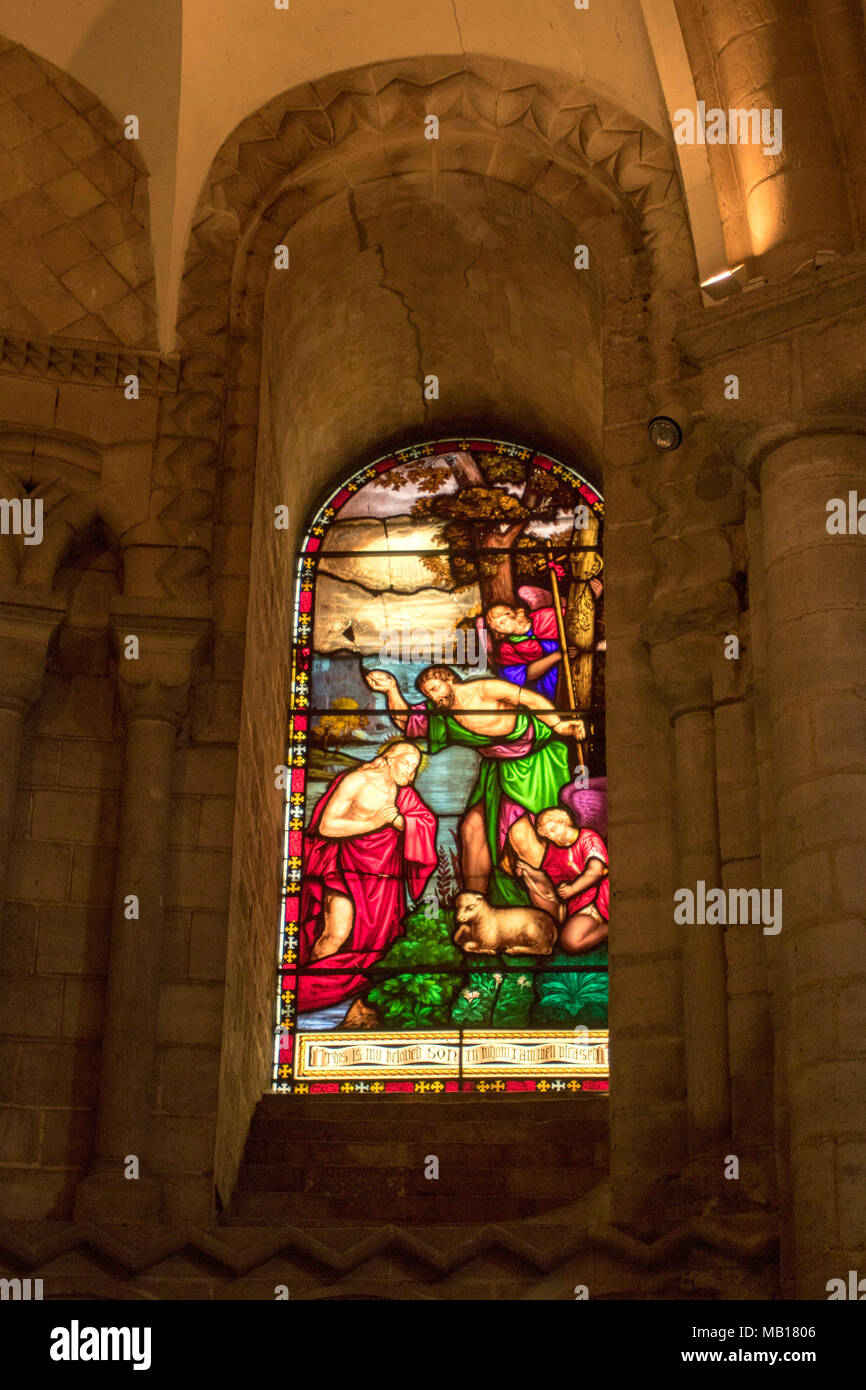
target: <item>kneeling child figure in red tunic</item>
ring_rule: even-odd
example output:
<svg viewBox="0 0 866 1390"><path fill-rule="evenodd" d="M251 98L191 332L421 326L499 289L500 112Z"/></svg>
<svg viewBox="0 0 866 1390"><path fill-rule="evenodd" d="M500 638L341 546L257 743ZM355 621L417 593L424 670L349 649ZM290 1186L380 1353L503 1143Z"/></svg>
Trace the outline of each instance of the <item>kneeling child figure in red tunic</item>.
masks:
<svg viewBox="0 0 866 1390"><path fill-rule="evenodd" d="M608 937L610 887L607 850L603 840L593 829L578 827L570 812L562 806L540 811L533 826L527 815L510 827L509 841L516 858L515 873L523 879L534 904L552 915L560 924L560 946L571 954L588 951Z"/></svg>

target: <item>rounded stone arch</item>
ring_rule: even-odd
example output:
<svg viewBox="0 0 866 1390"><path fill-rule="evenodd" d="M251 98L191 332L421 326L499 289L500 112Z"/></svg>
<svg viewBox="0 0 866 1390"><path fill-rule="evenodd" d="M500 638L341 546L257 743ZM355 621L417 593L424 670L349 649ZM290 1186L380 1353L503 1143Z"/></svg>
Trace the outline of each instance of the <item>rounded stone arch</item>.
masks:
<svg viewBox="0 0 866 1390"><path fill-rule="evenodd" d="M220 148L194 214L183 274L177 323L180 345L192 351L219 352L219 337L227 326L244 338L254 332L255 310L273 254L272 230L292 225L310 209L342 189L388 176L428 172L469 171L523 188L594 229L599 266L614 278L616 259L647 244L666 262L654 288L666 290L691 277L693 303L698 304L696 269L673 152L666 140L633 116L562 75L474 54L453 58L417 58L338 73L278 96L244 120ZM424 139L424 115L435 114L441 123L439 140ZM674 276L669 248L674 247L680 273Z"/></svg>
<svg viewBox="0 0 866 1390"><path fill-rule="evenodd" d="M257 452L257 402L262 373L261 344L265 293L277 243L329 197L390 175L465 173L520 190L551 207L574 227L603 283L605 359L619 359L605 375L604 428L616 429L647 415L650 384L659 396L680 374L680 357L672 334L679 315L700 303L695 257L671 145L641 121L561 74L475 55L407 59L334 74L277 96L239 124L214 159L193 218L179 296L176 333L183 358L181 387L163 424L163 449L200 481L202 521L226 519L218 512L219 474L254 472ZM440 140L423 139L424 112L440 115ZM490 427L508 433L509 421L490 421ZM552 438L548 446L563 453L563 443ZM457 419L436 426L468 427Z"/></svg>
<svg viewBox="0 0 866 1390"><path fill-rule="evenodd" d="M0 486L6 499L34 499L42 501L41 538L37 544L27 545L22 538L11 534L0 536L0 577L7 582L50 591L58 570L70 556L96 538L106 547L120 553L122 535L133 519L124 514L123 502L107 494L102 485L103 458L100 448L88 439L61 430L21 429L20 424L0 425Z"/></svg>
<svg viewBox="0 0 866 1390"><path fill-rule="evenodd" d="M103 500L93 493L68 496L49 513L43 545L26 557L21 569L21 582L47 588L52 588L57 571L89 544L95 543L119 556L121 552L119 537L113 527Z"/></svg>
<svg viewBox="0 0 866 1390"><path fill-rule="evenodd" d="M179 567L193 566L192 587L201 586L211 518L223 524L226 490L237 498L238 475L255 469L264 297L278 236L339 191L392 175L466 173L521 190L546 203L576 228L603 283L605 356L620 358L605 380L605 427L614 429L648 415L635 394L680 378L680 361L672 330L682 311L700 306L695 258L671 145L638 119L559 73L475 55L409 58L333 74L274 97L237 126L212 163L191 224L176 321L182 359L181 386L162 422L160 451L172 459L160 496L167 508L159 517L159 531L177 550ZM191 527L174 525L172 507L195 512L200 556L180 557ZM428 111L440 117L440 140L423 139L423 115ZM508 421L490 421L490 427L508 432Z"/></svg>
<svg viewBox="0 0 866 1390"><path fill-rule="evenodd" d="M27 292L3 309L4 332L13 340L4 349L15 348L15 337L25 342L55 336L144 347L156 347L156 314L153 302L154 276L151 247L148 172L135 141L125 139L121 121L69 74L32 50L0 36L0 76L10 95L4 106L5 128L15 135L6 145L3 189L0 198L5 230L0 235L7 287L27 286Z"/></svg>
<svg viewBox="0 0 866 1390"><path fill-rule="evenodd" d="M679 315L700 303L696 264L671 148L633 118L557 76L514 65L464 58L404 61L340 75L279 97L242 123L222 148L203 191L189 242L178 327L188 366L189 393L222 441L212 456L225 481L217 527L225 535L252 527L253 539L235 825L252 827L248 842L236 840L232 883L215 1180L225 1200L233 1189L250 1115L268 1082L266 1048L273 1021L270 971L277 917L281 809L275 796L263 802L260 771L279 761L290 680L289 645L273 638L284 631L289 572L285 566L315 496L327 484L346 476L357 458L388 451L398 442L380 417L363 440L330 426L325 408L315 469L301 449L293 456L273 430L269 413L270 367L263 353L275 245L299 235L340 198L358 200L393 174L395 186L463 178L556 218L570 237L589 246L602 304L598 389L603 411L593 474L607 495L610 491L600 469L610 461L621 475L646 461L650 389L680 376L672 329ZM532 436L558 458L575 458L574 440L540 436L493 408L481 433L507 439ZM427 412L408 428L397 418L391 427L404 445L481 423ZM283 501L273 457L281 448L292 464L297 485L289 532L275 532L272 508ZM440 141L423 140L424 110L440 114ZM648 507L624 481L619 487L626 506ZM354 261L363 259L363 237L347 250ZM240 518L237 499L243 494L253 519ZM392 284L386 264L379 272L379 289ZM348 206L342 228L355 236ZM303 337L294 333L294 352L303 351ZM250 976L250 957L261 963Z"/></svg>

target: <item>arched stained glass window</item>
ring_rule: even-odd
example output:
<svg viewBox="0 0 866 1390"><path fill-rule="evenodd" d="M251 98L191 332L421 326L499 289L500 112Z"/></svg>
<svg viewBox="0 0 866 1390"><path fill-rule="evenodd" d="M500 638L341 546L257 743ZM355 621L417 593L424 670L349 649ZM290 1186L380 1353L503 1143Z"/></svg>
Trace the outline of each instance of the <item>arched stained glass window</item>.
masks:
<svg viewBox="0 0 866 1390"><path fill-rule="evenodd" d="M483 438L435 442L398 451L360 470L321 507L300 549L294 610L292 707L289 716L287 800L274 1082L278 1092L346 1092L606 1089L609 884L604 722L603 499L579 473L530 448Z"/></svg>

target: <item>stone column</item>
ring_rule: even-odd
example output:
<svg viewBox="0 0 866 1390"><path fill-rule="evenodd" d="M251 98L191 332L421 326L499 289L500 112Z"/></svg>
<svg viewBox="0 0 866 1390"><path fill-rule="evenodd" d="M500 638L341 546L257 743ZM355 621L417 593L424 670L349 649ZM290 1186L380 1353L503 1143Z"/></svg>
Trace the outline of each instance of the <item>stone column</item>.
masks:
<svg viewBox="0 0 866 1390"><path fill-rule="evenodd" d="M863 1270L866 1212L862 1198L866 1167L863 1103L866 1094L864 932L866 901L866 534L828 532L827 502L837 498L848 513L850 496L866 498L866 433L847 433L831 423L825 429L765 446L760 465L766 586L768 698L776 820L775 853L783 911L777 991L782 1034L778 1055L778 1090L787 1095L788 1125L781 1128L779 1163L791 1184L794 1247L783 1271L787 1293L806 1299L827 1298L826 1281Z"/></svg>
<svg viewBox="0 0 866 1390"><path fill-rule="evenodd" d="M723 927L697 923L686 927L683 942L683 998L689 1150L693 1157L703 1153L708 1146L725 1138L729 1127L729 1076L728 1061L726 968ZM682 710L674 716L679 857L682 871L681 886L694 890L698 880L713 888L721 884L716 788L715 739L712 708L709 703L699 707Z"/></svg>
<svg viewBox="0 0 866 1390"><path fill-rule="evenodd" d="M187 708L191 682L209 633L209 604L164 601L120 599L112 604L111 622L118 656L118 683L127 736L119 847L114 894L111 943L94 1154L76 1197L75 1218L117 1222L159 1219L160 1189L149 1164L149 1141L174 757L177 732ZM125 1162L132 1154L139 1160L139 1177L133 1180L124 1175ZM138 639L137 655L133 654L132 638Z"/></svg>
<svg viewBox="0 0 866 1390"><path fill-rule="evenodd" d="M707 153L720 186L731 185L724 165L732 161L744 205L753 255L761 260L754 270L771 278L788 275L819 249L849 250L852 242L851 223L840 154L815 49L815 32L808 4L791 5L790 0L764 0L758 8L748 0L677 0L678 12L695 73L696 92L709 109L755 109L782 112L782 144L777 153L765 153L764 142L708 144Z"/></svg>
<svg viewBox="0 0 866 1390"><path fill-rule="evenodd" d="M866 82L866 29L861 0L809 0L816 45L843 163L845 185L852 205L855 224L861 237L866 229L866 113L863 109L862 93Z"/></svg>
<svg viewBox="0 0 866 1390"><path fill-rule="evenodd" d="M25 722L41 693L49 644L66 611L66 596L4 584L0 589L0 916L4 903Z"/></svg>
<svg viewBox="0 0 866 1390"><path fill-rule="evenodd" d="M724 927L706 924L683 927L683 1022L685 1057L685 1102L688 1118L688 1152L694 1158L725 1138L730 1124L728 1085L726 965L724 961ZM713 726L712 681L699 679L693 642L678 642L673 652L653 651L653 669L658 670L662 660L671 660L684 671L690 669L694 680L681 683L674 696L669 683L669 713L673 726L677 784L677 842L680 853L680 887L694 889L699 880L715 889L721 884L716 786L716 739Z"/></svg>
<svg viewBox="0 0 866 1390"><path fill-rule="evenodd" d="M736 621L734 593L729 584L719 583L695 587L665 601L656 601L644 632L650 648L653 673L674 730L679 887L695 892L698 880L713 888L721 886L713 697L713 671L721 661L724 635ZM682 950L684 1043L689 1154L693 1158L712 1155L730 1132L726 967L723 925L697 924L683 926Z"/></svg>

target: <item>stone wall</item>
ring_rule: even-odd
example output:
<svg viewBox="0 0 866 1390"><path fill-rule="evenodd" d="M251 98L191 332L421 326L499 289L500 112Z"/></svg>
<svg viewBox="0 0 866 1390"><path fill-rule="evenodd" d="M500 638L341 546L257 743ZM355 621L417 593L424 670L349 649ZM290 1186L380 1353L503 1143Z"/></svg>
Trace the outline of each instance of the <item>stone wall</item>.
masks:
<svg viewBox="0 0 866 1390"><path fill-rule="evenodd" d="M0 964L1 1087L0 1242L13 1268L40 1266L94 1242L74 1292L258 1297L271 1281L270 1259L300 1261L310 1296L342 1280L344 1297L378 1277L334 1245L325 1279L310 1275L308 1238L269 1232L251 1256L236 1253L248 1236L214 1221L231 1198L250 1122L270 1069L282 799L273 772L283 758L294 554L306 520L329 486L390 446L470 430L528 441L582 467L606 493L608 756L617 930L612 945L612 1179L575 1218L574 1266L527 1247L500 1288L555 1298L558 1278L591 1270L609 1296L775 1291L772 1227L780 1204L784 1291L820 1298L826 1278L855 1264L863 1233L854 1193L865 1162L859 1121L862 904L862 573L856 536L833 543L824 526L824 497L863 487L863 253L703 309L671 149L632 117L557 76L482 59L410 60L338 76L269 101L225 142L200 197L185 265L177 356L159 357L146 313L150 270L130 218L143 216L145 180L93 100L13 48L0 52L0 142L45 230L33 247L2 243L13 290L0 359L0 473L5 496L44 496L47 534L38 548L0 537L0 854L6 897ZM751 927L677 927L672 893L701 879L728 887L784 887L786 926L778 941ZM445 1297L486 1297L499 1274L466 1274L472 1243L450 1263L423 1251ZM88 191L48 154L57 147L101 196L66 209L63 242L82 256L52 268L58 187ZM687 430L682 449L662 456L647 442L646 421L671 400ZM92 271L78 318L22 316L18 280L38 308L75 297L79 263ZM683 1255L689 1279L648 1273ZM440 141L423 140L424 110L441 116ZM721 387L729 370L739 375L740 397L730 404ZM722 1177L728 1153L742 1162L738 1187ZM122 1178L127 1153L142 1160L138 1184ZM573 269L575 245L590 247L590 270ZM290 531L272 526L280 503L290 505ZM291 267L274 270L274 246L286 243ZM731 215L731 238L744 240L747 218ZM737 663L722 652L730 633L742 644ZM382 1265L382 1286L393 1288L398 1262ZM427 375L439 376L439 399L423 395ZM803 249L793 232L778 264ZM140 658L126 659L128 635L139 636ZM819 577L802 583L803 553Z"/></svg>
<svg viewBox="0 0 866 1390"><path fill-rule="evenodd" d="M9 1218L70 1217L75 1185L89 1157L98 1072L123 752L116 716L108 637L108 605L117 588L117 553L94 542L57 572L56 585L69 601L65 621L47 665L43 695L26 728L0 960L4 1033L3 1206Z"/></svg>
<svg viewBox="0 0 866 1390"><path fill-rule="evenodd" d="M124 720L118 698L117 659L110 622L121 596L136 590L136 557L128 542L148 518L161 397L145 387L152 360L144 358L141 399L125 400L122 381L99 386L11 375L0 376L2 468L14 487L32 483L45 501L45 539L41 547L5 549L7 583L3 586L4 695L15 703L19 696L17 628L28 600L55 605L58 624L35 689L29 693L9 867L0 989L5 1068L2 1188L4 1214L11 1219L69 1218L73 1213L75 1191L92 1151L124 772ZM173 779L159 1027L159 1055L153 1075L152 1111L153 1161L167 1178L167 1210L210 1212L229 864L234 804L240 661L228 614L224 635L212 650L181 725ZM137 1056L137 1021L134 1011L127 1020L129 1058ZM197 1209L188 1179L199 1177ZM139 550L138 574L146 568Z"/></svg>
<svg viewBox="0 0 866 1390"><path fill-rule="evenodd" d="M450 174L375 182L327 203L275 238L289 246L290 269L271 273L265 315L253 554L238 795L238 821L223 1068L227 1107L222 1113L218 1185L230 1192L254 1105L270 1075L271 1059L264 1046L273 1029L278 849L282 826L282 796L274 790L273 769L284 757L285 715L290 696L289 637L297 548L316 503L343 478L396 443L440 437L454 429L547 444L597 478L600 335L599 292L595 274L576 275L570 267L575 232L546 206L505 185L471 176ZM423 381L431 373L439 375L439 399L426 400ZM289 506L290 528L274 530L274 508ZM536 266L538 284L526 285L528 265Z"/></svg>
<svg viewBox="0 0 866 1390"><path fill-rule="evenodd" d="M111 344L155 346L156 320L146 171L135 141L125 138L122 126L90 92L50 62L0 37L0 312L3 334L26 340L53 334Z"/></svg>
<svg viewBox="0 0 866 1390"><path fill-rule="evenodd" d="M263 400L273 400L274 436L259 440L265 458L290 469L301 452L306 476L315 476L316 460L343 456L342 474L357 464L365 439L379 438L378 452L397 442L470 427L522 437L529 420L538 445L569 458L597 458L598 401L585 389L598 351L571 337L584 315L551 315L547 289L554 285L567 302L581 284L610 317L603 354L610 357L612 381L604 404L611 427L637 429L645 455L642 394L652 373L676 371L669 340L669 315L695 297L693 260L667 155L649 133L629 137L630 117L608 110L587 93L547 92L540 75L526 68L505 74L488 64L420 68L410 63L368 79L351 73L321 89L328 125L342 135L327 155L316 144L322 117L309 111L309 93L281 97L228 141L201 204L187 271L187 340L198 348L214 341L207 326L225 312L230 248L240 234L243 250L232 285L231 384L225 431L229 466L249 467L253 432L248 398L255 385L267 287L281 280L273 268L274 248L285 241L304 274L284 277L289 324L298 324L275 369L272 349L262 376ZM241 1013L232 985L225 1024L233 1043L222 1063L233 1073L218 1137L220 1187L230 1187L262 1075L263 1058L244 1044L250 1001ZM636 189L657 249L658 364L651 363L645 344L652 259L639 255L639 214L625 188ZM470 347L471 363L458 383L443 373L440 400L426 402L419 390L427 343L459 361ZM252 591L254 629L274 631L274 618L258 620L258 605L281 601L281 562L272 535L256 564L263 583ZM251 932L244 912L248 897L234 897L233 919L247 960L266 960L272 908L262 901ZM683 1126L665 1101L666 1124L646 1138L664 1183ZM423 198L430 167L467 169L471 177L436 173L433 187L454 188L457 213L451 224ZM270 665L267 699L275 745L285 703L285 667ZM426 85L425 105L448 121L441 143L420 139L417 84ZM392 209L375 190L385 148L392 168L399 162L402 191ZM255 1017L269 1013L268 974L257 965ZM270 642L261 653L247 652L258 690L272 657ZM620 728L627 741L637 721L653 727L654 717L624 706ZM292 478L273 488L266 473L268 525L273 505L291 495ZM573 272L573 247L590 246L591 272ZM678 1031L676 991L660 1031L667 1039ZM423 225L424 241L407 253L396 237ZM478 315L479 302L503 322L499 338ZM551 248L550 268L537 278L535 266L546 242ZM638 587L630 591L635 625L647 594ZM644 1151L634 1172L641 1192L649 1182ZM479 225L499 249L495 255L481 251ZM376 340L366 334L366 315L384 328ZM534 193L524 206L506 181ZM345 360L334 353L338 338L354 348ZM266 825L275 839L278 811L271 809ZM248 797L237 824L251 825ZM256 718L254 738L260 744L266 724ZM229 971L249 991L250 975ZM343 327L327 350L332 322ZM655 504L642 501L646 527ZM644 950L656 954L652 928ZM322 468L322 486L336 476ZM635 557L636 574L649 558ZM554 344L557 372L549 371ZM332 210L321 200L334 192Z"/></svg>

